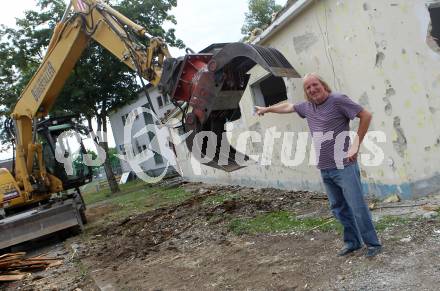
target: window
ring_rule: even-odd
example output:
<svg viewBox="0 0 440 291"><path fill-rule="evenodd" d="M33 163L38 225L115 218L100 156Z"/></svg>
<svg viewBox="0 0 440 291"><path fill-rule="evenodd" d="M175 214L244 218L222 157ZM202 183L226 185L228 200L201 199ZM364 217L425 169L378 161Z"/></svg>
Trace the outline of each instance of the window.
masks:
<svg viewBox="0 0 440 291"><path fill-rule="evenodd" d="M135 143L138 153L141 153L142 151L142 147L140 145L138 140L135 140Z"/></svg>
<svg viewBox="0 0 440 291"><path fill-rule="evenodd" d="M178 134L180 136L185 134L185 131L184 126L180 126L177 128Z"/></svg>
<svg viewBox="0 0 440 291"><path fill-rule="evenodd" d="M128 113L124 115L122 116L121 116L123 125L124 127L126 123L129 122L128 114L129 115Z"/></svg>
<svg viewBox="0 0 440 291"><path fill-rule="evenodd" d="M431 19L431 28L430 35L432 39L435 42L434 47L436 44L436 51L440 50L440 2L437 2L430 4L429 8L428 8Z"/></svg>
<svg viewBox="0 0 440 291"><path fill-rule="evenodd" d="M126 155L125 146L123 145L119 145L118 148L119 148L119 152L123 155Z"/></svg>
<svg viewBox="0 0 440 291"><path fill-rule="evenodd" d="M144 115L145 124L154 124L154 120L152 114L148 112L145 112Z"/></svg>
<svg viewBox="0 0 440 291"><path fill-rule="evenodd" d="M162 96L158 96L157 99L158 107L160 107L158 108L163 107L163 105Z"/></svg>
<svg viewBox="0 0 440 291"><path fill-rule="evenodd" d="M143 114L145 123L146 125L153 124L154 124L154 121L152 115L148 112L144 112Z"/></svg>
<svg viewBox="0 0 440 291"><path fill-rule="evenodd" d="M163 98L164 103L165 105L170 103L170 101L168 95L164 95Z"/></svg>
<svg viewBox="0 0 440 291"><path fill-rule="evenodd" d="M155 136L155 133L151 132L153 131L148 131L148 136L150 143L152 142Z"/></svg>
<svg viewBox="0 0 440 291"><path fill-rule="evenodd" d="M263 79L251 85L251 89L254 99L255 105L262 106L268 106L276 104L284 100L287 100L287 92L286 87L284 81L281 77L277 77L270 75Z"/></svg>
<svg viewBox="0 0 440 291"><path fill-rule="evenodd" d="M143 112L144 121L146 125L153 124L154 124L153 116L149 113L151 112ZM150 109L150 106L147 104L143 105L144 108Z"/></svg>
<svg viewBox="0 0 440 291"><path fill-rule="evenodd" d="M174 152L175 157L177 157L177 153L175 148L174 143L171 142L171 140L169 140L168 146L171 150L172 148L173 154Z"/></svg>
<svg viewBox="0 0 440 291"><path fill-rule="evenodd" d="M162 164L163 163L163 159L160 153L159 153L155 151L154 154L154 160L156 165Z"/></svg>
<svg viewBox="0 0 440 291"><path fill-rule="evenodd" d="M145 156L147 153L147 146L146 145L142 145L142 151Z"/></svg>

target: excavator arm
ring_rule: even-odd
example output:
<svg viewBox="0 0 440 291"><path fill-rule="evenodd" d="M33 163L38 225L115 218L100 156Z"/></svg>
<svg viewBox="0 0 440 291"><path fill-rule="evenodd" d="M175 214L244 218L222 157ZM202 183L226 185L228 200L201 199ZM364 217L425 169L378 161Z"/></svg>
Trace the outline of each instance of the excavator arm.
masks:
<svg viewBox="0 0 440 291"><path fill-rule="evenodd" d="M72 70L91 40L96 41L128 66L154 85L158 84L161 76L162 66L165 58L170 57L166 44L160 39L149 36L145 29L127 18L102 1L92 0L73 0L67 8L62 20L56 26L45 56L37 71L23 91L12 113L16 135L16 148L15 177L19 187L24 189L27 194L35 191L30 179L35 159L39 162L39 171L34 178L41 180L46 184L59 184L55 189L61 190L61 185L55 178L49 179L45 169L44 161L41 157L41 146L36 142L37 124L38 119L47 115L50 111ZM149 37L149 45L147 46L136 40L136 37L145 37Z"/></svg>

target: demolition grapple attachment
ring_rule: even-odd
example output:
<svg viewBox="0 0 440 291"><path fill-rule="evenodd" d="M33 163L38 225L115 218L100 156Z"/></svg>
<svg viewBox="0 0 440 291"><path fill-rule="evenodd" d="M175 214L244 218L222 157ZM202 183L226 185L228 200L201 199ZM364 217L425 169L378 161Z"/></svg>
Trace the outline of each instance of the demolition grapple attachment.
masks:
<svg viewBox="0 0 440 291"><path fill-rule="evenodd" d="M230 43L228 44L214 44L198 54L189 54L177 59L166 59L164 66L161 81L159 86L163 94L168 94L174 101L185 101L189 105L183 119L185 132L192 132L186 140L188 148L199 161L206 165L229 172L241 168L250 157L235 150L226 139L225 128L225 123L240 118L241 114L239 106L239 102L248 83L249 79L248 71L257 64L275 76L280 77L299 77L299 75L282 54L277 49L241 43Z"/></svg>

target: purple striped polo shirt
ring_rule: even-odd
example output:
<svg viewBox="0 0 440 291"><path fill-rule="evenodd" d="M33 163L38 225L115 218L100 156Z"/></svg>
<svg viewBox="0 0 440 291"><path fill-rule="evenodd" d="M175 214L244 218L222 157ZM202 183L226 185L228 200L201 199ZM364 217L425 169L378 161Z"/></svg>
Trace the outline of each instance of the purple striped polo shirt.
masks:
<svg viewBox="0 0 440 291"><path fill-rule="evenodd" d="M328 169L341 168L353 163L348 161L345 157L350 143L347 133L349 130L349 122L357 116L357 114L363 110L362 106L356 103L345 95L338 93L331 93L323 103L318 105L308 101L302 102L294 105L295 112L301 117L306 119L311 132L315 146L315 151L317 155L318 169Z"/></svg>

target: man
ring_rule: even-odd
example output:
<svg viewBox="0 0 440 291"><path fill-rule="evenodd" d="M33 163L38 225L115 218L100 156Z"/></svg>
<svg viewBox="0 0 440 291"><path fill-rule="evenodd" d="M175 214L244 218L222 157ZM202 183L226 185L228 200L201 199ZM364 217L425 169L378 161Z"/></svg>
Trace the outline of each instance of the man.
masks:
<svg viewBox="0 0 440 291"><path fill-rule="evenodd" d="M345 95L333 93L327 83L316 73L309 73L303 79L304 91L307 101L295 104L284 103L267 107L256 106L256 114L261 115L268 113L289 113L296 112L301 118L306 118L314 141L318 164L328 197L330 206L333 214L342 223L344 230L344 247L337 255L344 256L361 248L364 242L367 247L366 257L373 257L381 252L382 247L379 241L367 206L364 199L357 160L358 150L367 131L372 117L370 113ZM349 129L349 122L356 117L360 119L359 127L355 138L351 146L346 140ZM340 157L342 152L344 156Z"/></svg>

